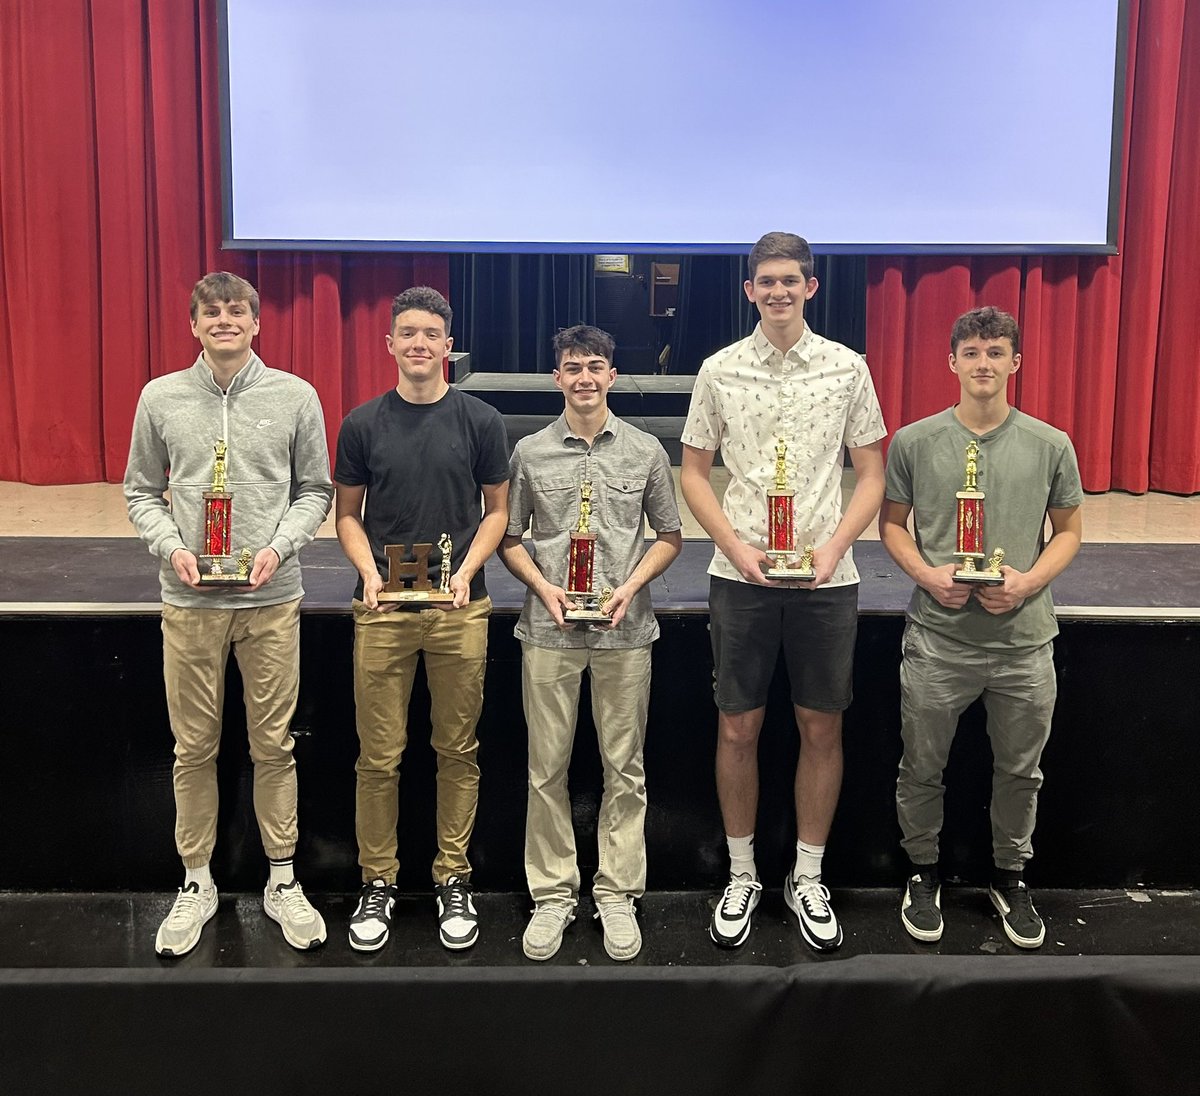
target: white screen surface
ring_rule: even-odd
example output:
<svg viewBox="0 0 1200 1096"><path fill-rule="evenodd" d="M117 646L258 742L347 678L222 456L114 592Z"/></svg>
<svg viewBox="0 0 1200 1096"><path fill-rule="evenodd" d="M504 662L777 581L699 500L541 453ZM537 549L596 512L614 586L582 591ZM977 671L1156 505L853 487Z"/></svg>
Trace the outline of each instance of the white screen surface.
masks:
<svg viewBox="0 0 1200 1096"><path fill-rule="evenodd" d="M551 1L411 0L226 0L224 39L227 46L226 236L229 243L454 250L741 250L770 227L797 230L826 250L1099 249L1110 243L1118 0L841 0L799 0L768 7L729 0L612 0L587 6Z"/></svg>

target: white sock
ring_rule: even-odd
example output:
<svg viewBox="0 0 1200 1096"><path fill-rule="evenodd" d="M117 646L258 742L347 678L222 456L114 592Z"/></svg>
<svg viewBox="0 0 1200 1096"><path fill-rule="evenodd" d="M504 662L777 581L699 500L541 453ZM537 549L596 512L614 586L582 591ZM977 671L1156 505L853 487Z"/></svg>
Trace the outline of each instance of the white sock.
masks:
<svg viewBox="0 0 1200 1096"><path fill-rule="evenodd" d="M825 845L815 846L797 840L796 851L796 861L794 869L794 878L798 879L803 877L813 881L819 881L821 877L823 854L825 850Z"/></svg>
<svg viewBox="0 0 1200 1096"><path fill-rule="evenodd" d="M200 890L204 891L213 886L213 882L209 863L196 868L185 867L185 874L184 887L193 882L198 884Z"/></svg>
<svg viewBox="0 0 1200 1096"><path fill-rule="evenodd" d="M744 837L726 837L730 857L731 875L742 875L749 876L753 881L758 879L754 857L754 833Z"/></svg>
<svg viewBox="0 0 1200 1096"><path fill-rule="evenodd" d="M293 858L283 859L269 859L269 876L268 887L273 890L280 885L288 885L295 882Z"/></svg>

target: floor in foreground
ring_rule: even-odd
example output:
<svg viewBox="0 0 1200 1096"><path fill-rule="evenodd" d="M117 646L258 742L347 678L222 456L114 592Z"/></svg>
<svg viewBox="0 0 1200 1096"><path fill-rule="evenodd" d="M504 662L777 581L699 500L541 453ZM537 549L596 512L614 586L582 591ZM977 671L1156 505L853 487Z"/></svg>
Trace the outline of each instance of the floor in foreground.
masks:
<svg viewBox="0 0 1200 1096"><path fill-rule="evenodd" d="M765 890L748 943L738 950L714 947L706 931L716 893L698 892L650 893L638 904L644 950L629 966L666 967L790 966L796 964L843 961L862 955L945 956L1086 955L1200 955L1200 891L1038 889L1033 896L1047 928L1045 945L1034 953L1010 945L982 888L949 885L942 891L946 933L937 945L920 944L906 935L898 919L899 892L886 889L834 890L833 897L846 937L838 952L819 956L806 946L778 888ZM482 933L475 948L450 953L438 944L433 895L404 895L397 904L391 942L376 954L360 954L348 947L346 928L356 895L312 895L330 930L325 947L303 954L286 945L277 926L262 913L261 894L226 894L195 950L178 961L160 960L153 951L154 935L174 896L157 894L29 894L0 892L0 968L128 968L154 966L194 969L251 967L268 968L507 967L532 964L522 955L520 939L531 907L527 895L485 892L476 895ZM605 954L590 900L584 899L557 955L543 966L616 966Z"/></svg>

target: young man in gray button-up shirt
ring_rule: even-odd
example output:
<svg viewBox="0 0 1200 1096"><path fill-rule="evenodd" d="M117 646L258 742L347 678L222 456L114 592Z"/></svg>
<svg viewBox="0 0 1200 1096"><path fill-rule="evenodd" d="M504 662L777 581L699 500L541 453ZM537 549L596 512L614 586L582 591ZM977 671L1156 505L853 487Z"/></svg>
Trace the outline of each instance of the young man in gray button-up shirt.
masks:
<svg viewBox="0 0 1200 1096"><path fill-rule="evenodd" d="M525 860L528 883L536 908L522 939L524 954L535 961L548 959L558 952L566 926L573 921L580 883L567 782L582 674L587 669L605 779L598 825L599 861L592 887L608 955L616 960L633 959L642 945L633 902L644 892L646 869L644 826L646 803L643 756L651 673L651 645L659 634L647 584L666 569L682 549L681 525L669 463L659 440L610 414L606 396L615 380L613 337L596 328L582 325L560 331L555 338L555 382L565 396L565 413L549 426L517 443L510 465L509 524L499 552L508 569L529 587L515 633L523 648L523 698L529 734L529 776ZM593 536L593 591L612 590L603 607L607 620L575 626L563 614L577 607L567 592L571 531L583 524ZM587 521L581 523L581 484L591 484ZM521 540L528 527L536 550L536 563ZM657 534L649 549L644 545L644 518Z"/></svg>

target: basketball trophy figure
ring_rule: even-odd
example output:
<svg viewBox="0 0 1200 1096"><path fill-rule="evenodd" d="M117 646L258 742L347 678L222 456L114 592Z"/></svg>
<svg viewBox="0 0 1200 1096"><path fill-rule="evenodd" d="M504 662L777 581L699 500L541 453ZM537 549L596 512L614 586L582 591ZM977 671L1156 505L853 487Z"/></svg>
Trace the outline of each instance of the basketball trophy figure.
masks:
<svg viewBox="0 0 1200 1096"><path fill-rule="evenodd" d="M450 591L452 541L448 533L443 532L436 544L441 553L438 587L435 589L429 577L429 557L434 546L429 543L417 543L412 546L413 561L407 561L408 547L402 544L385 545L384 550L389 562L389 572L387 581L376 597L379 602L423 602L438 607L447 607L453 603L454 596Z"/></svg>
<svg viewBox="0 0 1200 1096"><path fill-rule="evenodd" d="M966 459L964 487L956 493L957 505L957 534L955 555L959 558L961 566L952 576L955 582L989 585L1001 585L1004 580L1000 572L1000 565L1004 555L1003 549L997 548L990 558L986 570L977 569L976 561L985 560L984 539L984 492L978 487L978 467L979 443L973 439L966 445Z"/></svg>
<svg viewBox="0 0 1200 1096"><path fill-rule="evenodd" d="M214 465L211 489L203 493L205 509L204 549L199 558L207 563L207 569L200 574L201 585L243 586L250 584L249 574L252 557L249 548L244 548L234 561L231 550L232 506L233 496L227 489L226 473L228 448L224 439L218 439L214 446Z"/></svg>
<svg viewBox="0 0 1200 1096"><path fill-rule="evenodd" d="M794 491L788 489L786 454L787 448L785 440L781 436L776 443L775 479L773 488L768 491L768 547L766 553L774 563L765 573L768 578L811 581L816 577L812 567L814 545L806 545L801 553L796 552L794 544L793 509Z"/></svg>
<svg viewBox="0 0 1200 1096"><path fill-rule="evenodd" d="M592 482L584 480L580 486L580 511L576 529L569 532L570 544L568 561L567 594L577 607L563 612L564 621L588 624L607 622L610 618L602 610L612 594L612 590L605 586L598 594L593 591L595 559L596 534L590 531Z"/></svg>

